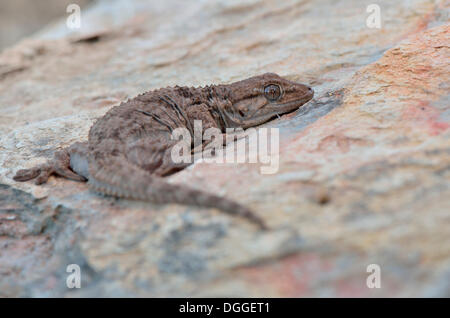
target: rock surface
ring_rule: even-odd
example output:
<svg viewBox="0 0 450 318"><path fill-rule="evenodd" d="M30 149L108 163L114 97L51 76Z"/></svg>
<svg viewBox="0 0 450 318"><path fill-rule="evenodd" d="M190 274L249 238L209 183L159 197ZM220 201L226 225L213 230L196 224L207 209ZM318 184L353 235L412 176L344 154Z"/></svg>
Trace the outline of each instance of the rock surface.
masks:
<svg viewBox="0 0 450 318"><path fill-rule="evenodd" d="M104 1L82 13L82 33L72 33L63 22L1 53L0 59L0 296L63 296L67 297L116 296L450 296L450 31L448 2L427 0L377 1L381 8L382 28L373 29L366 27L368 1L216 1ZM280 128L280 164L278 173L261 176L258 164L217 165L198 162L170 179L226 195L254 209L273 229L263 234L245 222L211 210L172 205L164 206L103 197L89 191L86 184L55 178L42 186L12 181L14 171L49 159L55 150L86 138L91 123L118 102L151 89L178 84L193 86L238 80L269 71L315 87L315 99L292 115L284 116L266 126ZM66 288L67 264L81 265L82 289ZM366 284L368 264L378 264L381 269L381 289L369 289Z"/></svg>

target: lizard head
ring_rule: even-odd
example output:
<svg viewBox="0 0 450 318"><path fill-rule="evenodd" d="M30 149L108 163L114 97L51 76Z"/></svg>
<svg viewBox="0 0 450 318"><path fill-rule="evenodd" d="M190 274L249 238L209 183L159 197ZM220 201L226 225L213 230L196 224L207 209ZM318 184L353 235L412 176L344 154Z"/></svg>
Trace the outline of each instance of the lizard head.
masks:
<svg viewBox="0 0 450 318"><path fill-rule="evenodd" d="M267 73L262 75L253 77L230 85L230 104L223 110L223 114L226 118L227 126L247 128L262 124L280 115L292 112L296 110L305 103L312 99L314 93L312 89L305 85L287 80L273 73Z"/></svg>

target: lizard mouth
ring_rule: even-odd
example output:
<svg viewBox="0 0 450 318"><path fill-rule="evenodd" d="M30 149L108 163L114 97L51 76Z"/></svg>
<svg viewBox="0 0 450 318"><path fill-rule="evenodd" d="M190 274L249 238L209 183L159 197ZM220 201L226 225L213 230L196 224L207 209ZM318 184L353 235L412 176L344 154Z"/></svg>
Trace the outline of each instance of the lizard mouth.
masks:
<svg viewBox="0 0 450 318"><path fill-rule="evenodd" d="M302 106L312 99L311 94L300 100L297 100L280 104L274 104L270 111L266 114L259 115L252 118L254 120L263 123L278 118L282 115L290 114L296 111Z"/></svg>
<svg viewBox="0 0 450 318"><path fill-rule="evenodd" d="M256 126L267 122L271 120L286 114L292 113L296 111L303 105L312 99L314 93L312 90L302 98L287 102L283 103L273 103L264 106L258 109L252 113L244 115L239 113L240 112L235 112L232 114L224 110L223 113L228 120L238 127L247 128Z"/></svg>

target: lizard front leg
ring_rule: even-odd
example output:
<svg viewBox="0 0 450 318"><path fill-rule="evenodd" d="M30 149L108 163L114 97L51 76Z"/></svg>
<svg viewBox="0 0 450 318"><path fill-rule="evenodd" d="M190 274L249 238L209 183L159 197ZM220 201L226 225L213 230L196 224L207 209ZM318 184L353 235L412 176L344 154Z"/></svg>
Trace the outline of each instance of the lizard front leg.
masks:
<svg viewBox="0 0 450 318"><path fill-rule="evenodd" d="M232 143L248 137L255 132L253 130L240 130L229 133L223 133L218 137L219 141L213 140L208 140L192 149L192 153L204 152L204 151L219 147L225 147Z"/></svg>
<svg viewBox="0 0 450 318"><path fill-rule="evenodd" d="M87 155L87 143L81 143L77 142L69 147L56 152L53 159L45 163L29 169L22 169L18 171L13 178L16 181L22 182L34 179L37 185L45 183L51 175L56 175L77 181L86 181L88 176L85 172L82 161Z"/></svg>

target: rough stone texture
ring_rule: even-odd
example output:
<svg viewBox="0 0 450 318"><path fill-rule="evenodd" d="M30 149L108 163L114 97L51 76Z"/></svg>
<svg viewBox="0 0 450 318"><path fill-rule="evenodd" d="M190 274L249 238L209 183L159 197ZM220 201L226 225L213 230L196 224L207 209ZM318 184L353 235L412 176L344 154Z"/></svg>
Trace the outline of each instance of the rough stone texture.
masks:
<svg viewBox="0 0 450 318"><path fill-rule="evenodd" d="M71 34L62 23L0 54L0 244L0 296L290 296L450 296L450 81L450 30L448 1L413 0L407 1L381 1L382 29L366 28L366 7L372 1L207 1L181 1L147 2L130 0L101 2L83 14L83 34ZM50 157L54 150L85 138L93 121L122 100L150 89L177 84L198 85L239 80L268 70L315 87L315 100L295 113L266 125L280 128L280 170L274 175L260 175L258 164L214 165L199 162L170 179L223 194L255 209L274 230L262 234L242 220L231 218L216 211L172 205L162 206L103 197L89 191L86 185L53 177L48 184L16 183L10 178L17 169L32 166ZM66 265L78 263L82 270L82 289L70 291L66 286ZM367 265L374 263L381 266L381 289L366 288Z"/></svg>

